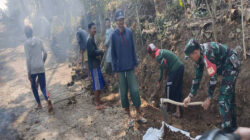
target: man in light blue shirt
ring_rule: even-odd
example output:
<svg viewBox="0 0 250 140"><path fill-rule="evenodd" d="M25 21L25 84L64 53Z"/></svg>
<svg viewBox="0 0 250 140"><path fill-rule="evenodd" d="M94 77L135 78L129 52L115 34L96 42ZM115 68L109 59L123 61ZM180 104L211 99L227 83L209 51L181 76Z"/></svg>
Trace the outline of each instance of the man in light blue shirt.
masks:
<svg viewBox="0 0 250 140"><path fill-rule="evenodd" d="M107 18L105 19L106 25L106 32L105 37L106 37L104 45L107 49L104 68L105 69L105 73L110 74L112 73L112 64L111 49L111 40L110 42L111 36L114 30L111 26L111 22L109 18Z"/></svg>

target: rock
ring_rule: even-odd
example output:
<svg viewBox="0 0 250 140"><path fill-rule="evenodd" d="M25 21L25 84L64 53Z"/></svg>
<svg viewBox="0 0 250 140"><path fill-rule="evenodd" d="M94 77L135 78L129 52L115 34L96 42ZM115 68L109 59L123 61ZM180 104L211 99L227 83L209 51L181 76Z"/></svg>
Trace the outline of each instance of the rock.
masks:
<svg viewBox="0 0 250 140"><path fill-rule="evenodd" d="M234 38L235 34L232 32L229 33L229 38L232 39Z"/></svg>
<svg viewBox="0 0 250 140"><path fill-rule="evenodd" d="M237 33L240 33L241 31L240 27L239 29L238 27L236 30Z"/></svg>

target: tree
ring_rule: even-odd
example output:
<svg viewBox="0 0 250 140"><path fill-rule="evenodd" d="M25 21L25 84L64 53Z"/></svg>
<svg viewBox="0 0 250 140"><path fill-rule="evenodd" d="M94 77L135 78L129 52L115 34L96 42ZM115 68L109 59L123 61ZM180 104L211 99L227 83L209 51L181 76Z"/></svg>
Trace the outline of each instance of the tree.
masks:
<svg viewBox="0 0 250 140"><path fill-rule="evenodd" d="M212 19L212 24L213 32L214 40L217 42L218 41L217 38L216 23L217 20L216 15L216 0L211 0L212 2L213 3L209 5L208 0L206 0L207 9Z"/></svg>

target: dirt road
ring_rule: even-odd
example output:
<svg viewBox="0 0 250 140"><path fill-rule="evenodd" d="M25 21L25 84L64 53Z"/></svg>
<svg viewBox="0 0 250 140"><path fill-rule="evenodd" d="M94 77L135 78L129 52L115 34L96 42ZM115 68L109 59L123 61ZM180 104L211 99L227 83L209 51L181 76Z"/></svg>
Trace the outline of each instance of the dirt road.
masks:
<svg viewBox="0 0 250 140"><path fill-rule="evenodd" d="M41 111L34 110L36 103L30 88L30 84L27 77L25 57L22 41L21 39L19 44L16 46L5 48L1 46L0 53L0 86L0 116L1 120L0 129L0 139L7 140L30 139L39 140L43 139L50 140L87 139L91 140L96 139L124 139L124 136L129 139L129 137L126 132L126 121L127 119L119 104L114 105L111 103L105 107L107 108L99 112L96 110L89 91L84 88L89 85L89 81L78 81L71 87L67 87L67 83L71 81L71 69L67 62L61 63L57 63L56 59L49 47L45 43L45 47L48 51L48 58L46 64L46 78L49 92L54 105L55 112L52 116L47 113L47 106L40 91L39 92L43 107ZM115 101L119 102L119 94L110 94L104 98L106 101L115 99ZM134 139L138 134L138 139L143 134L139 131L134 131L132 134ZM72 96L76 98L65 99Z"/></svg>

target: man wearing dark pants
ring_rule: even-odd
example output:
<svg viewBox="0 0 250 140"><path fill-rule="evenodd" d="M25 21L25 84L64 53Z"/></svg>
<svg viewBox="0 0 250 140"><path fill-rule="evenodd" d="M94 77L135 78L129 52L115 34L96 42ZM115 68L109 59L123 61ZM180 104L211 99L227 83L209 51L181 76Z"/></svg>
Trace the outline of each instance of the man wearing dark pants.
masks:
<svg viewBox="0 0 250 140"><path fill-rule="evenodd" d="M105 85L105 82L102 74L100 69L101 59L103 55L103 50L98 50L94 37L96 33L96 26L93 22L88 25L89 32L89 36L87 42L88 59L88 63L91 74L92 80L93 83L92 83L95 96L96 108L98 110L100 110L104 108L100 99L101 90L103 90Z"/></svg>
<svg viewBox="0 0 250 140"><path fill-rule="evenodd" d="M129 103L128 96L128 90L130 90L130 94L133 104L136 108L137 116L137 121L144 123L148 122L147 121L144 117L143 119L140 109L141 103L137 81L135 73L138 63L135 48L132 31L124 26L124 17L125 19L124 12L121 10L117 10L115 13L115 17L116 23L118 28L114 31L111 37L111 51L113 70L116 74L115 75L116 78L119 77L119 82L120 96L122 104L122 107L125 108L129 118L128 125L129 123L129 127L133 127L133 120L130 113Z"/></svg>
<svg viewBox="0 0 250 140"><path fill-rule="evenodd" d="M48 103L48 111L51 112L53 111L53 107L50 99L49 98L49 93L47 90L46 86L45 71L44 64L46 60L47 56L47 54L43 46L42 41L35 37L33 37L33 32L31 27L27 26L25 28L25 34L27 38L27 39L24 45L25 52L26 56L26 60L28 73L28 77L31 83L32 90L38 105L37 109L41 109L42 107L38 93L38 87L36 81L36 80L38 76L38 81L40 85L41 90L45 98L45 99Z"/></svg>
<svg viewBox="0 0 250 140"><path fill-rule="evenodd" d="M192 86L189 94L184 100L184 106L187 107L190 102L192 97L196 95L199 88L200 82L203 76L204 67L206 69L210 78L208 84L208 93L207 97L203 103L203 107L206 111L209 107L218 81L218 76L222 75L222 81L220 87L218 98L219 110L221 116L222 122L222 127L225 132L230 133L236 130L237 126L235 96L235 88L236 80L238 76L240 69L241 62L238 57L236 52L232 50L225 45L217 42L209 42L200 44L194 39L190 39L186 45L184 51L186 55L186 58L189 58L197 64L195 66L196 72L195 76L192 82Z"/></svg>
<svg viewBox="0 0 250 140"><path fill-rule="evenodd" d="M180 59L172 52L168 50L162 49L157 48L154 44L149 44L147 48L147 52L154 58L156 59L156 60L160 65L160 75L158 81L158 87L160 87L160 82L162 81L163 73L166 69L168 72L168 80L166 84L165 92L166 94L166 98L179 102L181 102L182 92L182 86L184 70L184 66ZM173 114L178 118L180 118L181 117L180 108L179 106L176 107L176 112Z"/></svg>

